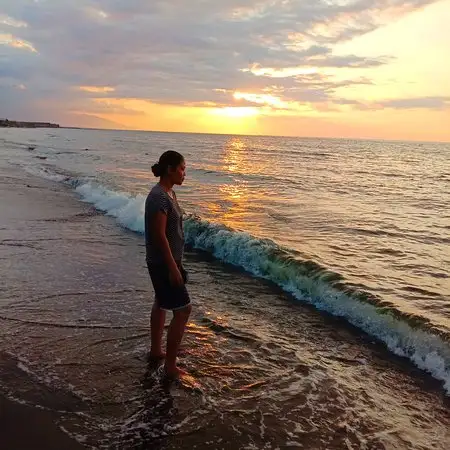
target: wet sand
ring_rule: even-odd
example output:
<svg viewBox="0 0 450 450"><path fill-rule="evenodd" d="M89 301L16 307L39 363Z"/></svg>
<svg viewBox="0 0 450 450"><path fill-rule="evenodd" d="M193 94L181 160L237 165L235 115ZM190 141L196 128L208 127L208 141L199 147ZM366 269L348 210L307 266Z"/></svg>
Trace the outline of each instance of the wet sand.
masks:
<svg viewBox="0 0 450 450"><path fill-rule="evenodd" d="M23 375L17 367L17 361L8 353L0 352L0 434L1 448L7 450L32 450L36 449L57 450L65 449L70 450L78 450L85 447L67 435L58 425L59 415L56 411L61 406L61 399L57 399L57 393L48 390L45 395L48 404L44 406L32 401L34 394L39 391L38 384L32 379L28 379L26 383L30 394L21 398L17 397L14 388L18 385L23 384ZM18 235L24 228L28 228L30 221L45 217L49 210L45 206L47 199L54 195L53 199L61 197L61 189L36 178L28 179L24 173L19 171L0 170L0 197L1 211L0 230L2 277L0 284L2 293L7 292L10 280L8 279L13 267L11 256L20 252L25 248L30 248L30 244L22 241ZM2 313L9 299L3 294L0 299ZM24 283L22 287L26 291L28 286ZM31 273L22 275L31 278ZM21 292L17 290L16 295L20 296ZM19 334L16 339L21 339Z"/></svg>
<svg viewBox="0 0 450 450"><path fill-rule="evenodd" d="M0 436L2 448L6 450L33 450L37 448L49 450L80 450L84 447L72 439L59 428L55 423L55 416L51 412L39 410L32 406L23 405L9 400L4 397L0 396Z"/></svg>
<svg viewBox="0 0 450 450"><path fill-rule="evenodd" d="M445 449L449 436L448 402L440 384L405 360L395 357L366 335L340 321L294 301L288 295L271 285L196 253L187 253L186 265L191 275L190 291L196 305L184 342L180 363L193 375L180 385L166 386L146 361L152 292L144 264L143 238L119 228L112 218L106 217L76 199L72 191L61 185L26 176L22 172L11 170L0 172L0 258L5 275L0 282L0 390L4 419L16 425L0 427L0 438L15 448L23 449L18 431L23 429L23 420L17 423L16 414L23 414L40 429L32 438L36 448L47 448L47 438L56 446L65 438L61 428L67 431L67 443L58 448L75 448L82 443L89 447L122 449L287 448Z"/></svg>

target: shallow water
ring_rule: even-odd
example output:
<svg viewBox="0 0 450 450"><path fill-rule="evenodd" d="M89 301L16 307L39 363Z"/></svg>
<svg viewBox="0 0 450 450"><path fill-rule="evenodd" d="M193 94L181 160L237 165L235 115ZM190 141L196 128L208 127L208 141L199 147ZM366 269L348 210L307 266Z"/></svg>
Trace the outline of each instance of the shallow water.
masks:
<svg viewBox="0 0 450 450"><path fill-rule="evenodd" d="M9 159L35 169L39 167L59 168L117 192L146 195L152 181L149 168L163 150L174 149L186 155L188 166L188 175L179 195L187 212L196 214L204 219L274 241L343 275L349 280L392 302L401 309L423 315L449 332L450 306L449 212L450 198L450 144L282 138L78 130L10 130L2 131L3 146L17 149ZM36 147L31 151L24 151L30 146ZM37 156L48 158L41 161Z"/></svg>
<svg viewBox="0 0 450 450"><path fill-rule="evenodd" d="M189 217L186 223L188 243L257 276L270 280L297 298L340 317L382 341L396 354L409 357L412 362L445 383L445 389L450 390L450 286L449 195L450 149L448 144L255 137L79 130L30 130L11 129L3 131L1 161L40 176L65 183L73 188L80 197L113 217L124 227L142 233L144 200L150 185L148 166L166 149L175 149L184 153L188 161L188 179L178 193Z"/></svg>
<svg viewBox="0 0 450 450"><path fill-rule="evenodd" d="M292 296L266 276L266 281L211 257L211 251L224 260L244 267L250 272L269 268L280 277L287 275L276 265L256 265L252 249L269 261L273 243L254 239L249 235L231 235L236 245L229 245L230 230L214 225L194 219L187 223L189 239L208 252L189 251L185 262L191 277L190 290L196 304L180 360L192 375L181 387L161 384L158 372L149 369L145 360L152 292L144 266L143 237L118 226L116 220L130 219L138 208L131 208L133 197L125 197L129 210L109 217L76 199L87 189L86 180L74 184L82 175L65 167L36 166L27 149L19 148L15 153L3 150L18 169L3 171L2 196L10 206L2 213L0 257L8 275L2 278L0 371L1 389L14 399L60 411L60 423L69 434L96 448L208 448L447 448L449 423L448 402L441 384L406 360L396 356L360 328L349 326L348 317L336 318L322 311L331 299L328 277L327 288L318 289L323 284L311 284L309 294L322 295L321 302L311 302L304 290L304 302L298 302L299 277ZM300 249L296 261L312 260L323 268L309 265L302 282L313 279L316 272L322 277L332 268ZM407 328L411 346L437 345L424 330ZM44 182L26 175L22 167L51 176L70 185ZM116 195L108 199L117 203L118 181L106 186ZM442 362L442 354L430 355L435 366ZM347 299L355 318L359 304ZM277 246L275 263L286 256ZM189 203L189 186L181 194ZM271 236L278 243L287 238ZM86 194L94 195L97 184ZM241 227L261 238L256 231ZM393 336L393 327L385 335Z"/></svg>

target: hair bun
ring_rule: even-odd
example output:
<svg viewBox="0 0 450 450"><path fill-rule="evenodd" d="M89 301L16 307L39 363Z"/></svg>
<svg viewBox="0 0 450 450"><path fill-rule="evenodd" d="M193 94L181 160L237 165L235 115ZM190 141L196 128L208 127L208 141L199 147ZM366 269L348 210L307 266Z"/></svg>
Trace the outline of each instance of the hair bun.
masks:
<svg viewBox="0 0 450 450"><path fill-rule="evenodd" d="M152 171L155 177L160 177L162 174L161 167L159 163L155 163L151 168Z"/></svg>
<svg viewBox="0 0 450 450"><path fill-rule="evenodd" d="M175 169L184 161L184 157L179 153L175 151L170 150L163 153L160 157L158 163L154 164L151 168L153 173L156 177L161 177L168 174L169 168Z"/></svg>

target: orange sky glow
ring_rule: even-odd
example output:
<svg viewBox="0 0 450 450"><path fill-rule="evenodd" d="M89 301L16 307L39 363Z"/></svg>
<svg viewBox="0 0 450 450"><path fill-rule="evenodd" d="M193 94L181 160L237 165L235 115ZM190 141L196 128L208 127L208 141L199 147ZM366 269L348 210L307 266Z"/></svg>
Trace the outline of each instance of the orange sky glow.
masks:
<svg viewBox="0 0 450 450"><path fill-rule="evenodd" d="M186 16L186 29L178 30L175 25L183 18L183 11L161 11L159 19L144 11L114 11L108 1L100 1L101 9L82 1L76 10L71 40L60 43L67 48L65 53L51 52L55 43L43 40L37 29L46 26L51 36L53 25L42 22L44 3L35 2L35 16L25 18L13 7L0 17L0 49L12 63L11 70L0 74L0 117L22 114L20 119L42 119L59 121L62 125L161 131L418 140L450 141L450 26L450 0L432 1L376 1L364 11L346 9L341 1L330 0L328 10L323 4L321 20L311 19L301 27L291 24L278 28L277 15L280 8L299 9L299 19L303 2L284 2L277 10L271 2L217 2L207 10L199 32L195 14ZM107 33L118 40L126 28L130 55L125 52L114 54L113 43L109 46ZM157 20L167 23L163 43L157 44L157 31L151 31L145 44L147 17L149 26ZM80 20L89 24L90 48L77 50ZM225 31L217 36L208 18L220 20ZM139 26L138 13L142 14L142 30L128 31L133 23ZM33 64L37 67L32 76L23 69ZM51 86L47 87L49 77L57 77Z"/></svg>

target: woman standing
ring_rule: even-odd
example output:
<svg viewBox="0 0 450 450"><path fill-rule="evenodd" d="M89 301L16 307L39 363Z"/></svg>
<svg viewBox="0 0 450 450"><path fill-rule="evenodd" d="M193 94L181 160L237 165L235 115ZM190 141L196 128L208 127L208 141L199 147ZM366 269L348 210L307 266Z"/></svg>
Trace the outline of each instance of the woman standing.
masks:
<svg viewBox="0 0 450 450"><path fill-rule="evenodd" d="M161 359L165 357L165 374L172 379L178 377L184 372L176 366L176 359L179 348L191 310L190 298L185 285L186 281L186 273L182 265L184 245L184 237L182 215L173 186L182 184L185 177L186 164L183 156L176 151L168 151L161 155L158 163L152 166L152 170L155 176L160 177L159 183L154 186L148 195L145 206L146 261L155 292L155 300L151 315L151 341L150 358L155 359ZM166 354L162 351L162 338L165 322L166 311L173 311L173 316L168 330Z"/></svg>

